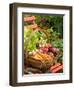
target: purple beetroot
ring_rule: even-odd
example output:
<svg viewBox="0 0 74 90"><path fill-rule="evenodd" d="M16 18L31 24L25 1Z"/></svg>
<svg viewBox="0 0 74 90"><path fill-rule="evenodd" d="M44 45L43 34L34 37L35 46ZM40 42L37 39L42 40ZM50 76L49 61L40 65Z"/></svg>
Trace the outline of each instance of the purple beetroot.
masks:
<svg viewBox="0 0 74 90"><path fill-rule="evenodd" d="M45 17L44 19L43 17L41 20L42 23L45 23L46 21Z"/></svg>

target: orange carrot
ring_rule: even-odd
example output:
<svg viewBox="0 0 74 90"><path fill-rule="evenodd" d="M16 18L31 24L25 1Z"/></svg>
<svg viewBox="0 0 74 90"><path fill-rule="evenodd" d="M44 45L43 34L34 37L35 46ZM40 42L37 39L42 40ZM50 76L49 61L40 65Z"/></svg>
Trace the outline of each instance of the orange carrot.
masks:
<svg viewBox="0 0 74 90"><path fill-rule="evenodd" d="M60 66L52 70L52 74L53 73L59 72L58 71L63 69L63 65Z"/></svg>
<svg viewBox="0 0 74 90"><path fill-rule="evenodd" d="M31 25L27 25L26 28L31 29L35 29L39 26L37 24L33 24Z"/></svg>
<svg viewBox="0 0 74 90"><path fill-rule="evenodd" d="M24 21L29 22L30 21L34 21L36 19L35 16L30 16L32 17L24 17Z"/></svg>
<svg viewBox="0 0 74 90"><path fill-rule="evenodd" d="M62 64L58 63L54 65L50 68L50 72L51 71L61 65Z"/></svg>

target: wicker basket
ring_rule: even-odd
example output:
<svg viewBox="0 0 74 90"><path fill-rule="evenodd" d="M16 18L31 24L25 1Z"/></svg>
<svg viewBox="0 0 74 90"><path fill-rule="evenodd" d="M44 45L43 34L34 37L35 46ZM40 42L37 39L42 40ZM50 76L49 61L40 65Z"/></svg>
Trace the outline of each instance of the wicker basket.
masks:
<svg viewBox="0 0 74 90"><path fill-rule="evenodd" d="M40 69L44 71L48 69L54 62L54 58L50 56L46 55L48 56L48 58L44 58L42 57L41 59L36 57L35 55L31 56L28 56L26 59L26 63L28 66L32 66L32 67ZM37 55L37 54L36 53L36 55ZM43 55L43 54L42 53L42 55ZM45 55L45 54L44 53L44 55ZM50 57L50 58L49 59L49 57Z"/></svg>

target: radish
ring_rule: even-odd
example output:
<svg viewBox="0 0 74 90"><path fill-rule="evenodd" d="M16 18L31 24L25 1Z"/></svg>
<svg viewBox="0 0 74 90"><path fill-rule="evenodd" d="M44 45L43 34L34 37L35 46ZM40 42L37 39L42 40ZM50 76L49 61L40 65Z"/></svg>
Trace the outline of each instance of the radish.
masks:
<svg viewBox="0 0 74 90"><path fill-rule="evenodd" d="M51 44L47 44L47 47L50 48L53 46Z"/></svg>
<svg viewBox="0 0 74 90"><path fill-rule="evenodd" d="M42 50L41 51L46 53L50 50L48 48L44 47L40 49Z"/></svg>
<svg viewBox="0 0 74 90"><path fill-rule="evenodd" d="M50 48L49 50L55 54L55 53L59 52L59 49L55 48Z"/></svg>

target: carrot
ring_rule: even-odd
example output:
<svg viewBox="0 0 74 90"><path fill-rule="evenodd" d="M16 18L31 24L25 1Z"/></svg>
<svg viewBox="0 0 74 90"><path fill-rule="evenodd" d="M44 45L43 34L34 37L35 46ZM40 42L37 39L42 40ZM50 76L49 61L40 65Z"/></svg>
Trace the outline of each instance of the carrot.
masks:
<svg viewBox="0 0 74 90"><path fill-rule="evenodd" d="M39 53L38 53L43 59L44 60L53 60L53 58L47 54Z"/></svg>
<svg viewBox="0 0 74 90"><path fill-rule="evenodd" d="M54 65L50 68L50 72L51 71L61 65L62 64L58 63Z"/></svg>
<svg viewBox="0 0 74 90"><path fill-rule="evenodd" d="M36 19L35 16L30 16L32 17L24 17L24 21L29 22L30 21L34 21Z"/></svg>
<svg viewBox="0 0 74 90"><path fill-rule="evenodd" d="M39 54L35 54L33 58L39 59L43 60L43 59Z"/></svg>
<svg viewBox="0 0 74 90"><path fill-rule="evenodd" d="M26 26L29 30L31 27L31 29L35 29L38 28L37 24L34 24Z"/></svg>
<svg viewBox="0 0 74 90"><path fill-rule="evenodd" d="M60 66L52 70L52 74L53 73L59 72L58 71L63 69L63 65Z"/></svg>

